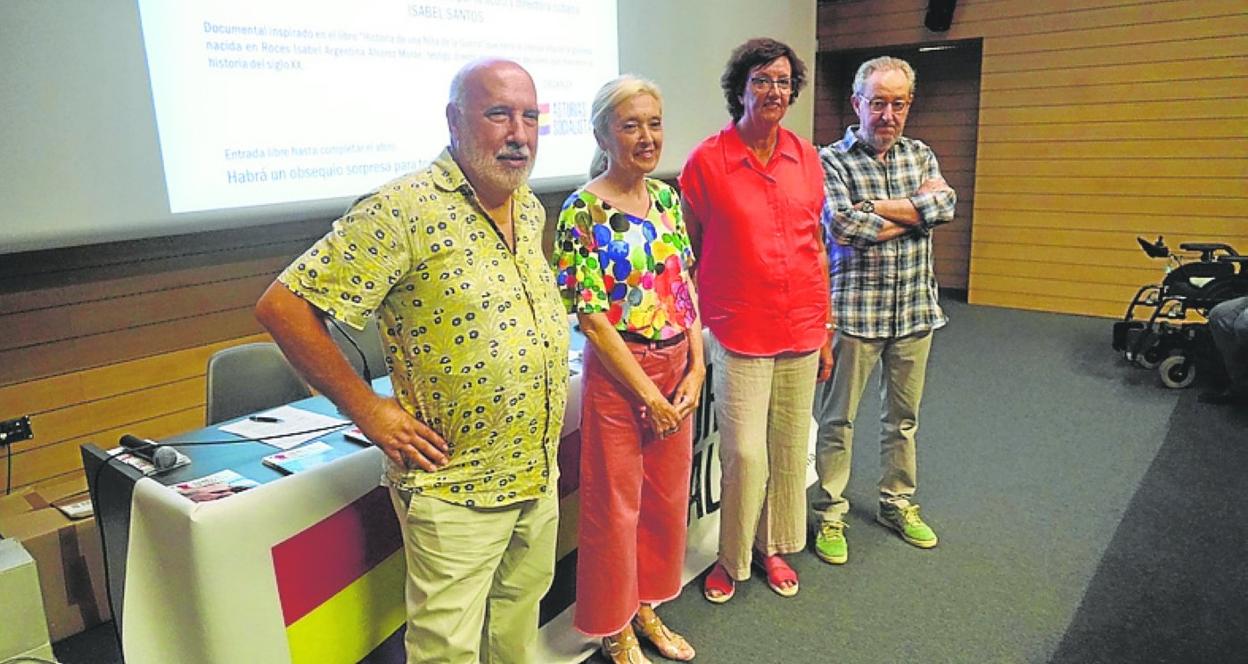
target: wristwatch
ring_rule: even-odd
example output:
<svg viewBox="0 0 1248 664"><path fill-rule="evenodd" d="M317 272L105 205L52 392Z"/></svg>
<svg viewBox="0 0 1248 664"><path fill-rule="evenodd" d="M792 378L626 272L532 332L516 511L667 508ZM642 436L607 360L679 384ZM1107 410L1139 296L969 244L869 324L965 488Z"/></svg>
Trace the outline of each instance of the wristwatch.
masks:
<svg viewBox="0 0 1248 664"><path fill-rule="evenodd" d="M869 214L874 213L875 209L874 205L872 201L868 199L861 202L860 211Z"/></svg>

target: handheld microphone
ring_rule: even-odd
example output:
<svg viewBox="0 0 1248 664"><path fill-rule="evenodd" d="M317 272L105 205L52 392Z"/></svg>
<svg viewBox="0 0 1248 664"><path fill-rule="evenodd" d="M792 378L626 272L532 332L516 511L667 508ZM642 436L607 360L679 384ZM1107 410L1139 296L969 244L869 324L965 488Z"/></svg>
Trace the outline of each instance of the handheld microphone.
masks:
<svg viewBox="0 0 1248 664"><path fill-rule="evenodd" d="M171 448L146 439L139 438L128 433L120 437L120 445L129 452L148 461L159 471L166 470L173 467L178 462L177 453Z"/></svg>

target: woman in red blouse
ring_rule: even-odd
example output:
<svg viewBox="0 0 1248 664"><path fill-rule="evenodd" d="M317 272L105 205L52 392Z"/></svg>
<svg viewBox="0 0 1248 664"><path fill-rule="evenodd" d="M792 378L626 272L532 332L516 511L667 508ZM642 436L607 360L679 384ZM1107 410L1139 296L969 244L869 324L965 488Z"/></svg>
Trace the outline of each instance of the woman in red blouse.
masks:
<svg viewBox="0 0 1248 664"><path fill-rule="evenodd" d="M715 604L730 600L737 581L749 579L751 562L763 570L773 591L788 598L798 591L798 575L780 556L803 550L806 538L805 481L814 386L830 374L828 274L820 223L823 200L823 172L813 146L779 124L805 82L805 66L789 46L770 39L754 39L735 49L720 80L733 121L693 149L680 175L685 217L698 261L696 275L702 319L719 343L712 353L716 413L721 438L722 494L718 563L705 580L704 595Z"/></svg>
<svg viewBox="0 0 1248 664"><path fill-rule="evenodd" d="M653 604L677 597L681 588L692 450L692 414L697 405L705 373L701 333L689 272L693 257L675 189L647 176L658 164L663 138L661 97L655 84L626 75L602 87L590 111L599 148L591 168L591 181L565 201L556 230L554 265L568 311L575 312L589 343L584 364L580 454L577 595L574 626L587 635L603 638L603 653L610 661L632 664L647 662L636 637L638 631L668 659L688 661L696 654L686 640L666 627L654 612Z"/></svg>

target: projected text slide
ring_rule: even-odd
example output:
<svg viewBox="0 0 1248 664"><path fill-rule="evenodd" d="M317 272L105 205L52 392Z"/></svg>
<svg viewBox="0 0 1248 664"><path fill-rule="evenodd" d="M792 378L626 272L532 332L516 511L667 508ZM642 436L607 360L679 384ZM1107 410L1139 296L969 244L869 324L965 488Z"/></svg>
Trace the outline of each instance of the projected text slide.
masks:
<svg viewBox="0 0 1248 664"><path fill-rule="evenodd" d="M444 111L450 78L466 61L493 56L515 59L534 75L542 113L535 179L584 175L593 149L588 106L597 87L618 73L615 0L365 0L313 3L284 0L222 0L210 3L139 0L171 212L176 213L321 199L359 194L391 178L428 163L448 142Z"/></svg>

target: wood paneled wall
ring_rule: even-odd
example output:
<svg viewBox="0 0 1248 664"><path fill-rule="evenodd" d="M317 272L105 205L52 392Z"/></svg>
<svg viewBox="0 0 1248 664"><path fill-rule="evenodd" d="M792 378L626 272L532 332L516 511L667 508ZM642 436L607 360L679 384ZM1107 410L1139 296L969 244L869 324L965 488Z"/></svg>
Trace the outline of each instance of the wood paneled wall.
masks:
<svg viewBox="0 0 1248 664"><path fill-rule="evenodd" d="M1120 316L1136 288L1160 280L1163 266L1141 253L1133 237L1165 235L1172 247L1183 241L1223 241L1248 254L1248 4L1238 0L1059 0L1043 3L1021 0L960 0L949 32L934 34L922 27L927 0L867 0L820 3L818 33L821 52L983 38L983 50L969 290L971 303L1102 316Z"/></svg>
<svg viewBox="0 0 1248 664"><path fill-rule="evenodd" d="M162 439L204 426L207 358L221 348L268 338L251 314L255 302L281 269L326 231L331 219L317 219L277 225L0 256L0 420L30 414L35 438L12 445L13 488L57 480L81 472L80 445L88 442L111 448L124 433ZM541 195L552 220L569 191ZM6 470L0 449L0 491Z"/></svg>
<svg viewBox="0 0 1248 664"><path fill-rule="evenodd" d="M816 87L815 142L820 146L841 140L847 127L858 122L849 101L853 78L860 64L871 58L886 54L905 59L916 69L917 85L915 103L907 118L905 135L922 140L937 154L943 176L958 193L955 223L939 228L933 236L933 255L937 279L942 289L965 292L968 288L972 230L974 222L976 135L978 127L980 50L978 42L967 42L956 49L923 53L914 48L820 52Z"/></svg>
<svg viewBox="0 0 1248 664"><path fill-rule="evenodd" d="M81 471L79 445L89 441L109 448L124 432L159 439L203 425L205 394L204 372L209 355L222 347L264 338L250 311L255 301L279 270L325 229L326 220L12 255L0 259L0 392L0 418L31 415L35 438L12 445L15 488Z"/></svg>

